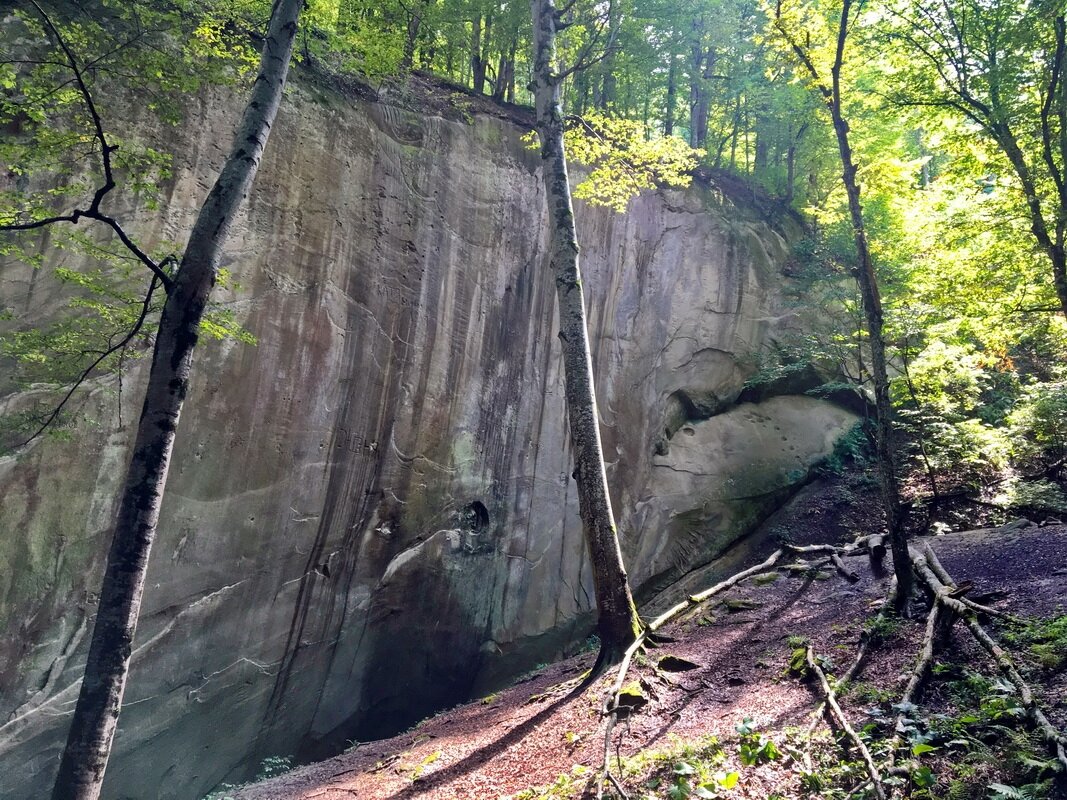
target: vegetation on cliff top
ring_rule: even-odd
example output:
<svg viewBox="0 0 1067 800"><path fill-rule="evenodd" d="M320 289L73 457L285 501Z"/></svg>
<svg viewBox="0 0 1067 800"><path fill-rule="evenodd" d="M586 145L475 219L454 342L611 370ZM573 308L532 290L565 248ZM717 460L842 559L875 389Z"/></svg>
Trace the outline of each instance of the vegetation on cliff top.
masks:
<svg viewBox="0 0 1067 800"><path fill-rule="evenodd" d="M780 209L800 210L811 223L790 267L805 333L752 356L754 388L810 370L826 378L804 387L817 394L849 389L875 398L870 431L898 580L892 600L907 613L913 575L930 596L928 636L879 764L838 707L836 720L861 757L868 781L852 789L879 798L930 792L928 773L895 765L906 738L915 757L929 744L910 737L911 712L948 621L959 619L996 659L1019 709L1065 769L1062 734L1044 717L1024 678L979 624L978 613L998 616L966 599L929 549L908 549L904 533L933 531L964 507L1021 509L1046 518L1066 510L1067 395L1067 25L1062 5L1052 0L890 0L868 4L829 0L693 0L675 5L652 0L583 4L534 1L533 23L526 3L479 0L309 0L297 30L293 4L284 61L294 38L304 68L356 77L376 88L401 84L413 70L426 70L503 104L534 101L548 193L569 374L589 377L581 397L569 385L573 444L597 443L576 465L586 529L601 531L593 549L605 640L623 660L619 682L636 650L655 638L656 620L640 629L622 567L603 474L563 141L592 171L577 196L623 210L636 190L683 185L697 160L713 176L733 175ZM70 223L50 245L78 251L92 267L54 273L74 290L68 316L49 327L5 313L0 355L16 368L10 386L46 388L47 408L4 418L4 441L17 449L43 432L58 431L79 383L155 346L156 387L176 399L157 420L150 393L144 416L167 440L144 440L134 461L151 473L127 499L117 529L138 528L143 548L111 560L146 561L195 340L203 333L250 339L227 314L202 315L217 274L220 229L206 223L230 218L248 183L234 182L231 202L196 229L184 256L140 250L111 208L117 186L125 203L152 210L154 188L170 169L166 154L104 123L122 119L131 91L147 98L147 111L164 123L180 122L180 95L208 83L248 81L258 49L269 50L278 33L258 34L286 3L222 2L38 4L30 1L10 21L9 50L0 61L0 156L8 166L0 197L1 254L44 265L40 229ZM95 642L89 670L107 654L125 674L143 574L141 562L119 600L104 603L96 625L126 601L121 642ZM122 692L120 680L90 761L65 761L62 784L94 784L75 796L96 797ZM690 765L674 780L678 796L714 796L736 782ZM838 686L827 679L815 653L808 649L797 670L816 677L832 709ZM237 150L231 160L256 164L272 119L241 134L257 154ZM203 281L185 298L191 254L210 238ZM622 707L620 682L608 695L606 743ZM103 241L73 226L84 220L101 224L115 236ZM606 508L598 523L585 512L589 486ZM838 560L861 547L877 552L876 538L830 551ZM624 794L605 756L597 791L610 781ZM769 755L748 729L749 761ZM266 54L252 86L257 93L270 70ZM614 554L613 569L601 575L597 552ZM604 624L617 605L624 633Z"/></svg>

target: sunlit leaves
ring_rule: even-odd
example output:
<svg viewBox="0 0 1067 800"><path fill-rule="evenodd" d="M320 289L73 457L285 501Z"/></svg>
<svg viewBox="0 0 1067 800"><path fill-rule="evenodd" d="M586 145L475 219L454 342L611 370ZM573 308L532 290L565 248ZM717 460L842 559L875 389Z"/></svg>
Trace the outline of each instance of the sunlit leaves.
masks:
<svg viewBox="0 0 1067 800"><path fill-rule="evenodd" d="M681 188L689 186L691 174L704 152L692 148L680 138L673 136L648 137L644 126L635 121L593 112L582 118L574 118L565 135L565 144L569 156L579 163L590 167L589 174L575 187L574 196L596 205L606 206L620 212L625 210L630 200L642 191L653 189L658 185Z"/></svg>

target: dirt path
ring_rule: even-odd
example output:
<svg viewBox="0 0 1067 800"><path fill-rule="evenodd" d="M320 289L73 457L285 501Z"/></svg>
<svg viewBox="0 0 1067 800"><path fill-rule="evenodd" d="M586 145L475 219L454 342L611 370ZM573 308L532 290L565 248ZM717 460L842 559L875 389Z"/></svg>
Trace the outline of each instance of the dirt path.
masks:
<svg viewBox="0 0 1067 800"><path fill-rule="evenodd" d="M863 621L884 598L888 578L873 575L864 556L848 560L861 579L852 585L831 568L750 580L663 631L675 639L649 654L655 662L669 653L700 665L686 672L654 674L647 661L632 676L643 677L649 702L621 731L621 756L715 734L724 742L736 737L734 726L747 717L773 738L790 725L805 724L818 699L807 686L784 674L792 648L790 637L807 637L815 649L843 670L854 658ZM531 787L549 784L578 765L596 768L602 757L603 740L599 714L605 682L576 697L556 688L591 666L592 653L561 662L495 696L444 713L395 738L363 744L336 758L301 768L279 778L235 792L232 797L250 800L453 798L502 798ZM996 592L995 607L1018 614L1043 616L1062 612L1067 598L1067 526L950 534L929 540L956 580L974 579L976 593ZM862 680L899 696L921 635L920 624L902 625L885 647L875 650ZM730 797L764 798L781 788L785 767L779 762L747 771ZM1058 674L1045 689L1052 721L1062 727L1067 723L1063 673ZM957 629L946 657L956 649L972 652L964 633ZM860 715L860 707L845 706Z"/></svg>

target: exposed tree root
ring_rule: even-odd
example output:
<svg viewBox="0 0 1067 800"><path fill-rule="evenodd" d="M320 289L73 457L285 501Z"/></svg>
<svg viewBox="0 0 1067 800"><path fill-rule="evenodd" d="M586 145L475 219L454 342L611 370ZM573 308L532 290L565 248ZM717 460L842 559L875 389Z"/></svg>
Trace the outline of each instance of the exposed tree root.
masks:
<svg viewBox="0 0 1067 800"><path fill-rule="evenodd" d="M991 637L977 619L976 610L952 595L956 585L940 563L930 547L926 544L921 551L911 549L911 561L918 577L934 595L935 605L940 605L959 616L970 630L974 638L990 655L1003 675L1014 685L1020 696L1021 703L1031 721L1049 745L1063 769L1067 771L1067 738L1055 728L1037 705L1030 687L1020 674L1009 654Z"/></svg>
<svg viewBox="0 0 1067 800"><path fill-rule="evenodd" d="M866 538L861 538L844 547L829 545L784 545L759 564L741 571L703 591L689 596L648 623L638 637L622 655L615 680L606 696L603 714L607 719L604 740L603 760L600 772L596 780L596 799L602 800L605 782L609 782L625 797L618 780L610 772L610 742L612 733L620 714L620 694L630 666L635 655L653 641L657 630L683 613L732 588L746 579L776 567L786 553L827 555L844 577L851 582L858 580L857 576L843 564L841 557L866 553ZM610 664L610 660L599 657L593 669L583 682L583 686L588 685ZM811 569L813 565L804 561L798 568Z"/></svg>
<svg viewBox="0 0 1067 800"><path fill-rule="evenodd" d="M941 643L957 619L963 620L977 642L991 655L1001 672L1017 690L1028 718L1048 743L1062 767L1067 772L1067 737L1055 728L1035 702L1032 691L1005 650L999 646L978 621L978 614L1018 623L1020 619L962 596L969 586L957 586L928 545L910 550L911 564L920 583L928 588L933 597L921 649L900 701L905 707L917 705L932 669ZM630 708L619 703L623 685L635 654L655 642L656 631L679 616L750 577L772 569L812 569L811 562L780 566L785 553L825 555L845 579L853 583L857 577L842 558L869 553L874 562L884 545L874 536L841 548L830 545L784 545L764 561L685 599L648 623L642 633L620 657L616 677L606 696L603 714L606 719L602 766L596 781L596 798L601 799L608 784L623 798L628 798L620 779L611 773L610 762L612 732ZM887 796L883 775L908 775L910 771L894 764L895 756L902 745L906 711L897 716L888 762L879 769L866 745L851 726L837 700L837 692L859 675L876 640L864 633L853 664L833 685L816 661L810 644L804 649L808 671L817 678L823 698L804 737L809 740L826 709L860 754L870 779L852 790L854 794L868 786L878 800L895 800L903 795L903 788L895 787ZM895 576L876 618L881 619L892 613L897 592ZM584 683L588 684L613 662L612 658L598 664Z"/></svg>
<svg viewBox="0 0 1067 800"><path fill-rule="evenodd" d="M955 620L955 615L951 611L946 614L939 603L933 602L928 614L923 642L918 659L899 703L903 709L896 717L893 736L891 740L886 768L887 774L895 769L897 752L903 741L904 726L908 707L918 705L922 690L930 674L939 644ZM903 795L900 787L893 789L890 795L891 800L895 800Z"/></svg>
<svg viewBox="0 0 1067 800"><path fill-rule="evenodd" d="M831 709L832 713L838 724L852 742L856 749L860 754L870 777L872 790L877 800L885 800L886 795L882 784L879 770L866 746L852 727L837 701L835 690L830 685L825 674L815 660L812 648L809 643L804 651L808 670L817 677L827 705Z"/></svg>

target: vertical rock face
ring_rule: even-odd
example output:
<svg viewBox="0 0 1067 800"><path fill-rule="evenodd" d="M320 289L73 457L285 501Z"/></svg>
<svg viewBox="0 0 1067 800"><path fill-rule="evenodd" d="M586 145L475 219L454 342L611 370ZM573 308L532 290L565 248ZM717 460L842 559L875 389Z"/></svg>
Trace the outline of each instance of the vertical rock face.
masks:
<svg viewBox="0 0 1067 800"><path fill-rule="evenodd" d="M323 101L298 88L280 115L260 176L231 242L227 267L241 287L219 293L259 343L203 342L171 469L123 714L104 794L111 798L197 798L220 781L247 778L249 766L269 755L311 757L346 742L392 732L552 656L592 629L591 588L574 497L551 286L545 267L544 202L531 153L512 124L482 117L465 124L376 104ZM712 558L773 509L855 419L847 412L809 398L787 397L737 406L746 357L784 324L778 267L787 252L782 235L705 189L642 196L625 215L581 207L579 220L609 478L628 565L640 597ZM0 797L34 798L51 778L74 699L119 483L138 405L135 374L118 394L113 381L96 384L82 407L87 419L67 441L43 440L0 463L0 762ZM198 101L181 130L164 132L175 161L163 213L138 226L146 240L181 240L222 157L239 104L221 94ZM1 266L0 301L20 318L47 318L57 303L46 276L9 261ZM33 403L32 392L7 391L0 412Z"/></svg>

